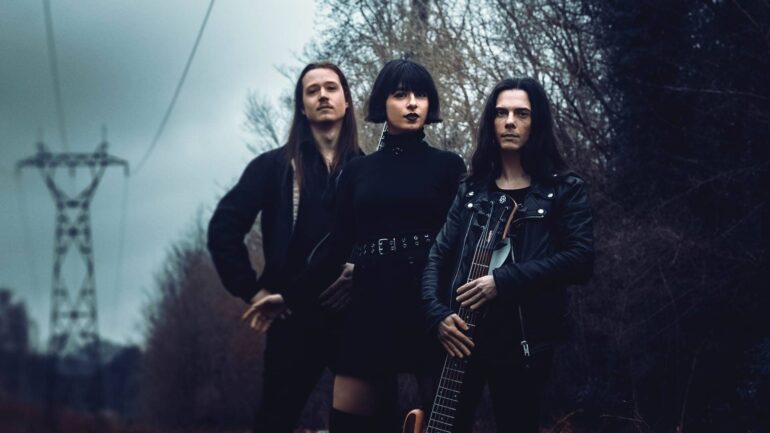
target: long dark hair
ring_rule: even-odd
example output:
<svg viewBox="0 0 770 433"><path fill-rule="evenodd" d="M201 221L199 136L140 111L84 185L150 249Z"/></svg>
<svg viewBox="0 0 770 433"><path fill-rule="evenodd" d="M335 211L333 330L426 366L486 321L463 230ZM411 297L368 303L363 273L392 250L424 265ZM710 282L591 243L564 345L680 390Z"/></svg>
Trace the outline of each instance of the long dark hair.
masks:
<svg viewBox="0 0 770 433"><path fill-rule="evenodd" d="M562 173L567 170L567 166L558 149L558 144L554 131L553 119L548 98L541 84L532 77L506 78L496 85L487 99L479 121L479 126L468 179L472 181L480 181L490 175L495 179L501 175L501 164L500 145L496 136L494 123L496 114L497 98L502 91L517 89L526 91L530 102L532 123L528 140L521 150L521 162L523 170L534 180L543 181L552 178L554 173Z"/></svg>
<svg viewBox="0 0 770 433"><path fill-rule="evenodd" d="M333 160L330 169L330 178L333 178L351 157L361 152L358 141L357 125L354 113L354 104L346 77L337 65L327 61L322 61L308 64L301 72L296 83L294 93L294 111L286 146L286 155L289 160L294 162L294 170L297 181L302 186L303 178L302 142L312 138L309 122L303 112L304 108L303 101L303 87L302 80L309 71L316 69L328 69L334 71L339 78L344 94L345 99L348 105L343 120Z"/></svg>
<svg viewBox="0 0 770 433"><path fill-rule="evenodd" d="M380 123L387 121L386 108L386 99L397 90L404 90L426 95L429 102L428 113L425 124L441 122L440 111L440 103L437 90L432 76L424 66L410 60L398 59L387 62L380 71L374 83L369 97L367 101L365 121Z"/></svg>

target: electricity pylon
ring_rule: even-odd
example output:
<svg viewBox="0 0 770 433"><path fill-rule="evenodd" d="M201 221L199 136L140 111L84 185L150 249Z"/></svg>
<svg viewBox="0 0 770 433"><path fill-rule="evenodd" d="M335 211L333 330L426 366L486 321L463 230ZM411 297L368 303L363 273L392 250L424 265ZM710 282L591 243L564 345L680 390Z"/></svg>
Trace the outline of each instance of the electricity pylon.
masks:
<svg viewBox="0 0 770 433"><path fill-rule="evenodd" d="M90 203L107 167L115 165L123 166L125 175L128 176L128 162L107 154L107 142L103 141L94 153L52 153L39 141L36 155L19 161L16 168L18 176L22 168L33 167L38 169L56 204L56 225L55 232L48 353L50 360L47 379L49 414L53 429L58 431L58 423L53 415L55 402L78 400L85 402L93 412L98 413L103 404L100 348L92 237L90 221ZM77 169L87 169L91 179L82 190L73 195L67 194L56 182L55 175L57 170L66 168L73 178ZM70 250L80 255L85 271L81 285L77 288L69 288L62 274L62 266ZM80 359L79 370L80 380L63 380L61 368L65 357ZM72 382L80 382L82 386L77 386Z"/></svg>

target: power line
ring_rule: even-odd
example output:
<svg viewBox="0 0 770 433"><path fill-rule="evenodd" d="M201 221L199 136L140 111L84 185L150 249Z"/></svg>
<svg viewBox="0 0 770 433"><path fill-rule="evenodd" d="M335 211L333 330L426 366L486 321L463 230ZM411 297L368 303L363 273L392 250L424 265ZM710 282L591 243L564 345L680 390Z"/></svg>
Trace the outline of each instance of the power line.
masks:
<svg viewBox="0 0 770 433"><path fill-rule="evenodd" d="M58 64L56 51L52 17L50 5L50 0L43 0L43 4L45 19L49 60L53 83L55 104L57 113L60 138L65 152L69 151L68 141L62 101L58 68Z"/></svg>
<svg viewBox="0 0 770 433"><path fill-rule="evenodd" d="M139 171L147 160L154 149L165 127L177 100L187 75L201 39L214 4L216 0L211 0L198 33L191 52L189 56L183 72L170 103L167 109L159 127L152 141L150 146L140 161L136 166L134 173Z"/></svg>

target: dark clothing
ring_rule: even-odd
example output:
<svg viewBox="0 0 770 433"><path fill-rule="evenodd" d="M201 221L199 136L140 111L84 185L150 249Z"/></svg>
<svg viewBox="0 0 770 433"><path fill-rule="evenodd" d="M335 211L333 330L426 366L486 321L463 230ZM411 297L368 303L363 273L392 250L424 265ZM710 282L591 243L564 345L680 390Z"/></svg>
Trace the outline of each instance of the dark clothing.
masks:
<svg viewBox="0 0 770 433"><path fill-rule="evenodd" d="M493 275L499 295L493 302L507 308L508 316L517 315L516 310L521 306L526 336L531 344L552 342L565 338L566 288L569 284L585 284L592 274L594 253L591 208L584 182L576 174L556 175L547 182L533 182L530 189L512 222L509 234L513 248L514 261L494 270ZM444 225L432 247L422 280L423 306L428 328L434 336L437 324L453 312L455 290L465 282L478 233L469 229L478 203L486 199L494 180L472 184L464 183L460 188Z"/></svg>
<svg viewBox="0 0 770 433"><path fill-rule="evenodd" d="M302 143L305 181L300 190L300 209L296 228L293 219L293 195L294 176L285 146L262 154L250 162L238 182L220 201L209 224L208 237L208 247L217 270L225 287L231 294L249 302L260 287L275 292L300 271L309 252L328 231L331 214L331 199L326 187L330 184L325 164L311 139ZM262 243L265 260L264 271L258 280L249 259L248 252L243 240L253 225L256 215L261 212ZM312 224L304 224L305 218Z"/></svg>
<svg viewBox="0 0 770 433"><path fill-rule="evenodd" d="M339 325L339 317L317 314L315 319L310 320L292 317L274 322L268 331L264 356L262 399L256 413L253 432L260 433L294 432L297 422L310 395L325 369L332 365L336 357Z"/></svg>
<svg viewBox="0 0 770 433"><path fill-rule="evenodd" d="M504 189L500 188L495 185L495 190L499 192L504 193L511 197L515 202L520 204L523 203L526 196L530 192L531 188L529 187L517 189Z"/></svg>
<svg viewBox="0 0 770 433"><path fill-rule="evenodd" d="M545 182L533 182L528 192L512 191L513 195L523 194L517 201L521 205L513 218L508 235L511 247L504 264L491 272L499 295L487 304L484 315L476 329L474 337L475 345L465 378L457 414L455 433L470 431L474 412L485 382L489 383L498 431L537 432L542 395L549 374L554 344L565 336L566 288L569 284L585 283L591 275L594 257L591 208L585 186L580 178L572 174L557 175ZM501 192L492 179L477 183L465 183L460 187L445 224L432 247L422 279L423 311L429 333L435 337L439 322L457 310L455 290L467 281L471 259L480 235L477 212L486 201L498 197Z"/></svg>
<svg viewBox="0 0 770 433"><path fill-rule="evenodd" d="M335 273L348 256L353 246L381 238L428 234L432 238L442 225L465 168L459 155L429 147L421 133L386 137L385 148L375 153L355 160L346 166L340 177L336 198L334 219L331 233L323 252L314 255L307 270L283 292L286 303L293 311L300 310L336 277ZM338 373L368 379L401 371L416 371L415 359L419 359L420 311L420 277L427 253L427 248L419 248L383 256L375 255L357 259L353 279L353 295L344 326L336 368Z"/></svg>
<svg viewBox="0 0 770 433"><path fill-rule="evenodd" d="M305 268L307 258L318 243L328 232L332 215L333 184L322 157L311 140L302 141L303 177L295 223L294 218L294 172L288 158L286 146L264 153L251 161L238 182L220 201L209 224L208 245L213 261L225 288L248 303L261 287L274 292ZM340 318L321 309L315 298L303 312L275 322L268 330L264 364L262 400L255 418L254 431L262 433L292 433L308 397L324 369L331 365L336 355ZM252 267L244 240L260 211L265 267L259 280ZM337 277L341 270L339 266L334 270Z"/></svg>
<svg viewBox="0 0 770 433"><path fill-rule="evenodd" d="M533 355L527 367L522 362L521 357L493 359L480 357L472 357L463 380L463 385L455 418L456 422L451 433L471 433L475 418L475 414L483 392L484 385L488 382L497 432L502 433L514 432L535 433L539 432L539 422L543 396L552 363L553 350L546 350Z"/></svg>

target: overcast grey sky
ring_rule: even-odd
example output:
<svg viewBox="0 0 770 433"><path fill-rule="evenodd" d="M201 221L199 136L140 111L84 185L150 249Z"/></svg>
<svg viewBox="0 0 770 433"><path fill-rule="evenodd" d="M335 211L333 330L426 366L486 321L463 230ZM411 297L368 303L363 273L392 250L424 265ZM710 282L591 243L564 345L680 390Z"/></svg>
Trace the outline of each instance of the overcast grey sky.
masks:
<svg viewBox="0 0 770 433"><path fill-rule="evenodd" d="M157 148L140 172L126 180L121 169L113 168L107 171L92 203L91 213L96 261L96 279L102 336L117 342L141 342L142 310L152 291L154 274L159 270L168 247L189 229L201 208L206 222L217 197L232 183L252 156L244 144L250 135L242 129L244 102L249 89L276 97L293 84L274 69L276 65L298 66L295 57L313 36L317 7L312 0L284 0L277 2L246 0L221 0L216 3L180 97ZM91 152L101 140L101 124L108 127L109 152L136 165L147 149L172 96L208 4L209 0L118 1L86 0L51 1L62 94L70 151ZM50 307L54 204L37 171L28 169L17 182L14 173L15 162L34 153L40 130L51 151L63 151L58 131L47 48L42 1L26 0L0 0L0 150L0 287L11 287L17 300L23 300L39 329L38 341L45 345ZM84 180L81 176L73 183L63 171L63 185L76 188ZM128 196L124 228L120 227L124 191ZM76 286L76 266L67 276L71 286ZM121 230L123 234L122 267L119 262Z"/></svg>

